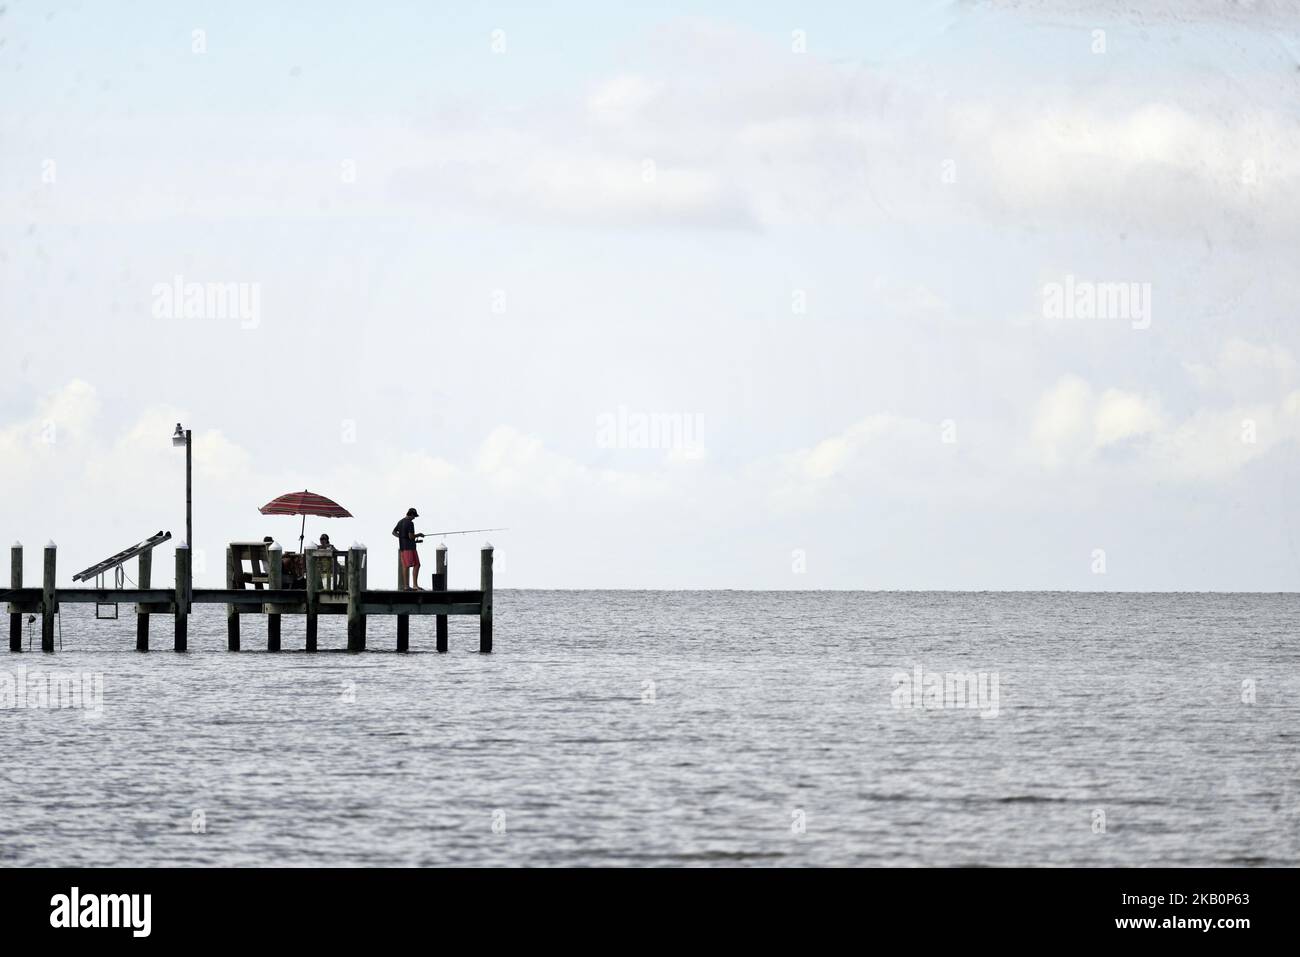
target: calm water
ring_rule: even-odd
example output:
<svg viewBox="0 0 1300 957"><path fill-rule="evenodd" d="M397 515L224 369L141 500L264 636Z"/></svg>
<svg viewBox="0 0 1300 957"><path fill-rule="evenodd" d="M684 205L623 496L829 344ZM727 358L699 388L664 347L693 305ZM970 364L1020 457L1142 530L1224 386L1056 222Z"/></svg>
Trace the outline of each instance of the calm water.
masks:
<svg viewBox="0 0 1300 957"><path fill-rule="evenodd" d="M95 719L73 710L0 710L4 757L0 857L3 865L1016 865L1300 865L1300 599L1297 595L1190 595L544 592L498 591L496 655L478 656L476 619L451 619L451 654L433 654L432 620L412 620L412 654L393 654L393 619L371 619L367 655L343 654L343 622L321 619L322 654L302 654L302 620L285 617L283 654L226 653L224 611L205 607L192 618L189 655L134 653L134 619L95 623L88 608L66 606L60 655L0 655L0 672L51 668L103 673L103 709ZM997 674L998 709L901 707L893 675L932 671ZM244 648L264 647L264 622L244 619ZM170 648L170 622L157 618L153 647Z"/></svg>

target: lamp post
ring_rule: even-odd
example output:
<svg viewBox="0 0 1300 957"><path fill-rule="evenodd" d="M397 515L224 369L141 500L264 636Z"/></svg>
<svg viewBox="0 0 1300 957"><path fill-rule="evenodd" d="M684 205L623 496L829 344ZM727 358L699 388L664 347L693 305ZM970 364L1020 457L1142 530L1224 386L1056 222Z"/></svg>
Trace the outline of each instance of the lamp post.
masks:
<svg viewBox="0 0 1300 957"><path fill-rule="evenodd" d="M193 550L192 527L192 484L191 480L192 468L191 441L191 430L182 428L181 424L177 423L172 439L173 445L177 447L183 446L186 451L186 545Z"/></svg>

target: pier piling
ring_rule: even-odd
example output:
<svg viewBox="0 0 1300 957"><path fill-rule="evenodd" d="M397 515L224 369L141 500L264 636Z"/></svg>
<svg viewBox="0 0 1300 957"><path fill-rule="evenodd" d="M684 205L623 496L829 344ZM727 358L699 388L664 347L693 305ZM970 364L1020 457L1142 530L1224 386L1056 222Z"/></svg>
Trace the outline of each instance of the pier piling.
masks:
<svg viewBox="0 0 1300 957"><path fill-rule="evenodd" d="M480 653L488 653L492 652L493 634L492 586L493 580L493 548L490 544L483 547L481 551L481 586L482 594L480 616Z"/></svg>
<svg viewBox="0 0 1300 957"><path fill-rule="evenodd" d="M174 610L175 629L174 636L174 651L179 652L187 652L188 636L188 620L190 589L190 550L188 544L180 544L175 551L175 564L176 576Z"/></svg>
<svg viewBox="0 0 1300 957"><path fill-rule="evenodd" d="M136 651L147 652L149 649L149 613L143 609L143 605L137 602L137 622ZM138 555L138 580L137 587L142 590L150 589L151 583L152 549L147 549Z"/></svg>
<svg viewBox="0 0 1300 957"><path fill-rule="evenodd" d="M409 642L409 616L405 614L397 614L397 631L396 650L400 652L408 652ZM407 586L407 572L399 560L398 567L399 577L398 590L405 590Z"/></svg>
<svg viewBox="0 0 1300 957"><path fill-rule="evenodd" d="M226 604L228 644L228 651L240 651L240 621L237 607L233 604ZM227 545L226 554L226 588L232 590L242 587L240 563L237 559L233 547Z"/></svg>
<svg viewBox="0 0 1300 957"><path fill-rule="evenodd" d="M436 548L435 583L435 590L447 591L447 545L441 545ZM448 620L445 614L436 615L436 651L440 653L446 653L448 649Z"/></svg>
<svg viewBox="0 0 1300 957"><path fill-rule="evenodd" d="M268 587L273 590L278 590L282 588L283 580L283 548L277 543L272 543L268 549ZM268 605L267 622L267 652L279 652L281 648L281 615L268 609L275 607Z"/></svg>
<svg viewBox="0 0 1300 957"><path fill-rule="evenodd" d="M15 591L22 588L23 568L23 548L21 544L16 542L11 548L11 589ZM11 652L22 652L22 612L11 612L9 618L9 648Z"/></svg>
<svg viewBox="0 0 1300 957"><path fill-rule="evenodd" d="M51 652L55 651L55 623L54 618L57 608L55 592L56 562L57 547L52 541L44 548L44 560L42 602L42 652Z"/></svg>
<svg viewBox="0 0 1300 957"><path fill-rule="evenodd" d="M347 570L347 627L349 652L364 652L366 647L366 619L362 607L363 574L362 565L367 552L363 547L353 546L349 551Z"/></svg>
<svg viewBox="0 0 1300 957"><path fill-rule="evenodd" d="M309 547L304 550L306 575L305 644L305 650L309 652L317 652L318 617L317 610L320 582L320 572L317 549ZM332 553L328 551L324 554L331 555L332 562Z"/></svg>

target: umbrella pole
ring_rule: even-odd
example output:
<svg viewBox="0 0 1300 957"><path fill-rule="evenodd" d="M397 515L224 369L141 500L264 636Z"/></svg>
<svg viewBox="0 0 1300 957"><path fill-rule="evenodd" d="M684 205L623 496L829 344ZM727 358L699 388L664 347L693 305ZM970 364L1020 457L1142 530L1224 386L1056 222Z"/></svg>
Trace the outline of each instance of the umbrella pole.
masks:
<svg viewBox="0 0 1300 957"><path fill-rule="evenodd" d="M300 530L300 543L299 554L303 555L303 544L305 532L305 521L306 515L304 512L302 523L302 527Z"/></svg>

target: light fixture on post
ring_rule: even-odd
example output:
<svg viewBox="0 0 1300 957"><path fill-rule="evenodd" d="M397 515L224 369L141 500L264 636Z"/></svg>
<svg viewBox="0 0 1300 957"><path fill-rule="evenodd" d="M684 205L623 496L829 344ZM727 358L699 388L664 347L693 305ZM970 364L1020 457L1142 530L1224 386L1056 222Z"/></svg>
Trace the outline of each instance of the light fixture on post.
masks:
<svg viewBox="0 0 1300 957"><path fill-rule="evenodd" d="M184 447L186 451L186 544L189 548L193 549L192 528L192 480L191 430L183 429L181 424L177 423L172 438L173 446L178 447Z"/></svg>

